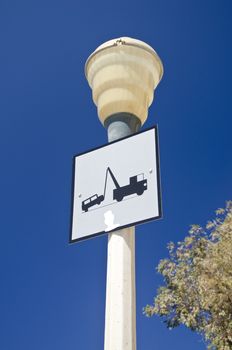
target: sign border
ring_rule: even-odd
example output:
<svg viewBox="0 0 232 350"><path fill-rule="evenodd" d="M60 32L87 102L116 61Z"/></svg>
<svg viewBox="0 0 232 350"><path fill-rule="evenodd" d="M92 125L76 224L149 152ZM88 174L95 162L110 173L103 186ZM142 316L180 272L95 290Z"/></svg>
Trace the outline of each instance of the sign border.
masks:
<svg viewBox="0 0 232 350"><path fill-rule="evenodd" d="M71 216L70 221L69 240L69 244L75 243L81 241L89 239L105 234L109 234L116 231L133 226L156 220L162 218L162 204L161 187L160 164L159 149L158 128L158 124L151 127L141 131L139 131L130 135L96 147L80 153L76 154L72 157L72 173L71 196ZM94 233L90 235L74 239L72 239L73 219L74 200L75 178L75 161L76 157L83 155L102 148L107 147L107 146L118 142L148 131L153 129L155 134L156 154L157 179L158 195L158 205L159 215L143 220L138 221L122 226L118 227L114 229L109 232L102 231Z"/></svg>

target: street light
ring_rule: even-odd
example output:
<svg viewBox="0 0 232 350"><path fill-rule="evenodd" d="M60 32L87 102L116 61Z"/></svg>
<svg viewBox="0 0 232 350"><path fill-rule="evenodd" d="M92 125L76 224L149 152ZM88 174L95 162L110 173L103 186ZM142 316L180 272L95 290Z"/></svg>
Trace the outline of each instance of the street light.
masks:
<svg viewBox="0 0 232 350"><path fill-rule="evenodd" d="M85 74L92 91L93 100L97 107L99 119L103 125L107 128L108 138L110 142L134 133L143 125L147 118L149 105L153 102L154 90L163 76L163 66L159 57L152 47L142 41L125 37L108 41L97 48L87 60L85 67ZM136 327L135 284L135 259L134 236L134 227L130 227L109 233L108 244L106 306L105 327L105 350L136 350Z"/></svg>

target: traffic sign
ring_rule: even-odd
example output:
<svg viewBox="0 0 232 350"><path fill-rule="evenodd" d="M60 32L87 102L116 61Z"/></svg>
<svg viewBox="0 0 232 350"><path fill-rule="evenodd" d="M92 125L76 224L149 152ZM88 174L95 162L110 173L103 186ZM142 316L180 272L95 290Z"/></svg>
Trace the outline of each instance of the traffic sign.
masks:
<svg viewBox="0 0 232 350"><path fill-rule="evenodd" d="M157 219L161 217L161 203L159 167L158 136L157 127L152 128L133 135L110 143L100 147L75 156L73 160L73 182L72 215L70 238L70 243L95 236L96 235L112 231L142 223L146 221Z"/></svg>

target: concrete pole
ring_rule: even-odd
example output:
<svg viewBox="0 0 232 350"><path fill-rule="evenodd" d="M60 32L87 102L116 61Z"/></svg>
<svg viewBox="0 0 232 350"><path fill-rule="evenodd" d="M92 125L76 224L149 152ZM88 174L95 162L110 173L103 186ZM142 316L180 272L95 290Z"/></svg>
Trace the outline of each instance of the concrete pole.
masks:
<svg viewBox="0 0 232 350"><path fill-rule="evenodd" d="M163 75L163 66L156 52L147 44L139 40L126 37L109 41L98 47L88 59L86 63L85 71L87 79L92 90L93 99L98 109L98 114L102 123L107 129L109 142L113 141L132 134L137 131L147 118L148 108L152 102L155 89ZM108 243L107 277L106 298L105 329L105 339L104 350L136 350L136 318L135 285L135 231L134 226L108 234Z"/></svg>
<svg viewBox="0 0 232 350"><path fill-rule="evenodd" d="M113 233L109 234L108 239L107 275L106 296L105 325L105 337L104 350L136 350L136 306L135 283L135 228L131 227L125 229L119 230ZM109 142L128 136L137 131L141 124L138 118L132 115L124 113L120 113L108 119L106 127L107 127L108 137Z"/></svg>
<svg viewBox="0 0 232 350"><path fill-rule="evenodd" d="M104 350L136 350L136 312L135 289L135 230L134 226L129 228L123 229L110 234L108 238L108 248L107 277L106 298L105 327L105 335Z"/></svg>

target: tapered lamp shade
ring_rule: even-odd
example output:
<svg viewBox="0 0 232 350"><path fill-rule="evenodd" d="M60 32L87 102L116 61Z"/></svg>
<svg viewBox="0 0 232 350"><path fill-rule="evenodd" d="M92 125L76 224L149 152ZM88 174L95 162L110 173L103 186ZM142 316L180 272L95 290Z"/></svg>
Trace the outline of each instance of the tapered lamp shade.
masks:
<svg viewBox="0 0 232 350"><path fill-rule="evenodd" d="M107 118L118 113L130 113L140 119L141 125L146 121L148 113L148 109L152 102L154 95L154 91L161 79L163 74L163 66L159 57L152 47L142 41L123 36L122 38L110 40L98 47L90 56L87 60L85 67L85 73L89 84L92 89L93 100L97 107L99 118L104 126Z"/></svg>

